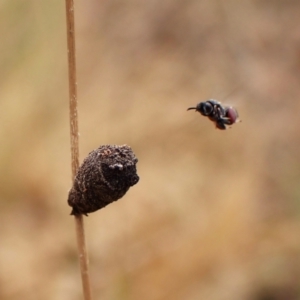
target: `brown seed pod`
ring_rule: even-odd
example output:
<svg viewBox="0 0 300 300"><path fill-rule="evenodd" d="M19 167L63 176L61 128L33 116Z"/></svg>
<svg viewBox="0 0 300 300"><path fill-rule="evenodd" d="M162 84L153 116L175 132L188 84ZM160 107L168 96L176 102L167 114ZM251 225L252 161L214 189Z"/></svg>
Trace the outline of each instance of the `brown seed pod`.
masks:
<svg viewBox="0 0 300 300"><path fill-rule="evenodd" d="M68 200L68 204L73 208L71 214L72 215L84 214L86 215L100 209L124 196L128 189L139 181L139 177L136 172L136 164L138 160L129 146L125 145L120 146L116 145L103 145L89 153L88 157L83 162L76 175L73 186L69 193Z"/></svg>

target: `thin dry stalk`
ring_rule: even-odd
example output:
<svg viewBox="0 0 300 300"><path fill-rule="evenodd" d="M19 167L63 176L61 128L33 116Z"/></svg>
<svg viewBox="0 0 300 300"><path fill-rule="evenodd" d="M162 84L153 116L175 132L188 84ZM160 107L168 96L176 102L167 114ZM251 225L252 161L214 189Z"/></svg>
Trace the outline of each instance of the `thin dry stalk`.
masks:
<svg viewBox="0 0 300 300"><path fill-rule="evenodd" d="M66 9L67 31L68 56L69 76L69 99L70 121L71 152L72 164L72 179L74 180L76 174L79 167L79 148L77 106L77 93L76 70L75 36L74 15L74 4L73 0L66 0ZM87 300L92 300L88 267L88 260L86 248L84 227L83 216L81 215L74 216L75 220L78 250L80 265L82 282L84 299Z"/></svg>

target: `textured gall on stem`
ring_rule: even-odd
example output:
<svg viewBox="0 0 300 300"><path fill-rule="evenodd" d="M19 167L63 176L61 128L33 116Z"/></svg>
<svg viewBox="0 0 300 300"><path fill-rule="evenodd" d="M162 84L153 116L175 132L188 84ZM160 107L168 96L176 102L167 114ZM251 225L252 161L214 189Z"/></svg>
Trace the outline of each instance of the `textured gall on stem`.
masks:
<svg viewBox="0 0 300 300"><path fill-rule="evenodd" d="M89 153L88 157L83 162L79 169L75 178L73 186L69 193L68 204L73 208L71 214L72 215L84 214L86 215L100 209L113 202L123 197L130 187L136 184L139 180L136 170L136 164L138 161L132 150L129 146L125 145L120 146L116 145L104 145Z"/></svg>

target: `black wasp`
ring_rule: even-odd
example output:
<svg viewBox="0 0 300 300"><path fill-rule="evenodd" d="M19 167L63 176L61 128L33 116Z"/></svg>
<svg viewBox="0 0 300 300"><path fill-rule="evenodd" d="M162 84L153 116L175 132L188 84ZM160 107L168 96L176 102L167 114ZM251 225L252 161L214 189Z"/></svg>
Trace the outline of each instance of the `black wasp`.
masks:
<svg viewBox="0 0 300 300"><path fill-rule="evenodd" d="M217 128L223 130L227 129L226 125L231 125L237 122L238 122L238 114L237 110L233 107L229 106L224 106L219 102L213 99L206 100L208 101L198 103L195 107L191 107L187 109L190 110L194 109L202 115L208 117L211 121L215 123L216 127Z"/></svg>

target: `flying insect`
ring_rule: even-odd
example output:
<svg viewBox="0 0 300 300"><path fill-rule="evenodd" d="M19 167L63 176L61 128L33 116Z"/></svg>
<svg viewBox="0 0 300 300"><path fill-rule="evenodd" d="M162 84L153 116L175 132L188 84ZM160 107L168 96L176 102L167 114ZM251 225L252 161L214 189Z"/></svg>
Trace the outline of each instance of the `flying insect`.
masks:
<svg viewBox="0 0 300 300"><path fill-rule="evenodd" d="M186 110L190 110L194 109L197 113L198 112L202 115L208 117L211 121L215 123L216 127L217 128L221 130L226 130L228 126L232 125L237 122L239 122L237 110L233 107L229 106L224 106L219 102L213 99L206 100L208 101L198 103L195 107L191 107Z"/></svg>

